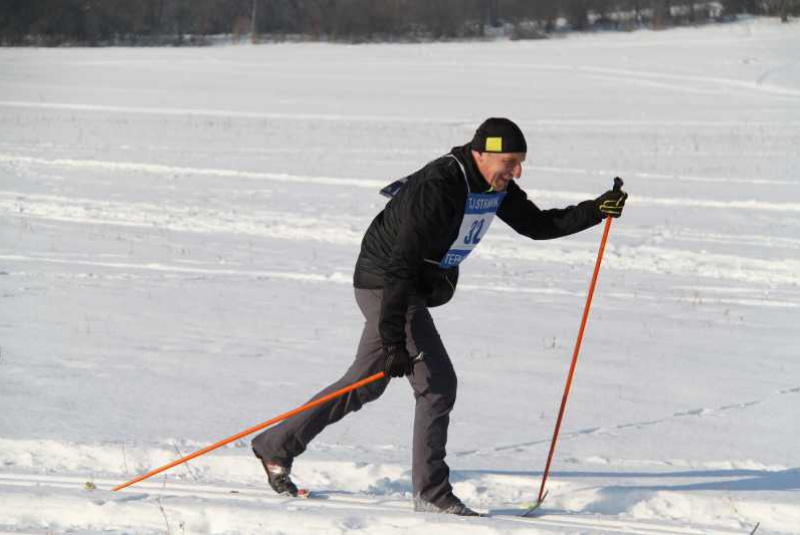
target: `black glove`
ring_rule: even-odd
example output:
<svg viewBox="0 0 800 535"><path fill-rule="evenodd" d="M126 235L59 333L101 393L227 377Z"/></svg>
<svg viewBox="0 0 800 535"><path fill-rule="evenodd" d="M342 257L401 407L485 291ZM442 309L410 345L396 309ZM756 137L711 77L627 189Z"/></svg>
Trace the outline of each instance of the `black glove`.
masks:
<svg viewBox="0 0 800 535"><path fill-rule="evenodd" d="M596 206L602 217L604 218L608 216L615 218L620 217L626 201L628 194L621 189L622 182L619 178L615 178L615 184L614 189L606 192L595 200Z"/></svg>
<svg viewBox="0 0 800 535"><path fill-rule="evenodd" d="M382 346L385 358L384 372L387 378L392 377L402 377L413 373L413 362L404 344L392 344Z"/></svg>

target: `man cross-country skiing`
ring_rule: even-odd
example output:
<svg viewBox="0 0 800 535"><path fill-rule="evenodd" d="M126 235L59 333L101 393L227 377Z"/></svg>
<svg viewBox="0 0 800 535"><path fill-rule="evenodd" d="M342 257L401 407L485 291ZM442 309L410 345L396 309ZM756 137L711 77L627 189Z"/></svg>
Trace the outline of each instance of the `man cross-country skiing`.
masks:
<svg viewBox="0 0 800 535"><path fill-rule="evenodd" d="M296 496L298 491L290 477L292 462L325 427L382 395L390 377L408 376L416 401L413 435L412 476L415 510L477 516L453 494L445 454L449 416L456 400L457 376L427 308L447 303L455 292L459 265L486 234L495 214L518 233L537 240L566 236L594 226L607 217L620 217L627 195L621 191L608 191L599 197L562 209L539 210L513 180L520 178L528 146L521 130L509 119L490 118L481 125L470 142L433 161L411 175L388 186L381 193L392 198L372 222L363 239L354 274L355 299L366 320L354 362L340 379L317 394L315 399L383 370L388 378L375 382L292 418L256 436L251 445L266 470L270 486L278 493Z"/></svg>

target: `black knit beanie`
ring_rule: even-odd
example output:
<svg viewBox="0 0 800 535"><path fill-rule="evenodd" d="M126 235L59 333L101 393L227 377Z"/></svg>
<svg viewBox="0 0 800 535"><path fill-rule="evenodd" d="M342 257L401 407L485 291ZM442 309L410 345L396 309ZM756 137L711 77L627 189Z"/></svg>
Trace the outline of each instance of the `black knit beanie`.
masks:
<svg viewBox="0 0 800 535"><path fill-rule="evenodd" d="M527 153L527 145L524 135L518 126L510 120L505 118L489 118L479 126L471 142L470 147L474 150L479 152L502 153Z"/></svg>

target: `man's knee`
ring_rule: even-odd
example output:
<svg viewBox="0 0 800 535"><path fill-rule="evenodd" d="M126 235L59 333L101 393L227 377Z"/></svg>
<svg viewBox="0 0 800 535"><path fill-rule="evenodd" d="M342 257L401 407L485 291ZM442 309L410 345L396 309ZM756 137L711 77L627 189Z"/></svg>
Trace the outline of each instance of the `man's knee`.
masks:
<svg viewBox="0 0 800 535"><path fill-rule="evenodd" d="M435 408L449 411L455 403L457 391L457 377L454 370L448 360L444 366L439 366L434 371L429 386L429 396Z"/></svg>

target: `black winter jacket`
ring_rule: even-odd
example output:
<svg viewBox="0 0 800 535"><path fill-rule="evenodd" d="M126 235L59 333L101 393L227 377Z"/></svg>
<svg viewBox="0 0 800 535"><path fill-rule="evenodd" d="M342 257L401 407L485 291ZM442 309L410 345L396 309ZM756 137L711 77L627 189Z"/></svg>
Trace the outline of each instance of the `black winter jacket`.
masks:
<svg viewBox="0 0 800 535"><path fill-rule="evenodd" d="M462 221L468 192L461 168L453 158L447 155L434 160L408 177L405 184L374 219L364 236L354 275L354 284L356 288L383 289L382 307L379 328L384 345L401 344L405 341L405 319L410 295L416 294L426 299L429 307L446 303L454 292L459 268L441 269L437 265L455 240ZM505 197L496 215L517 232L533 239L551 239L573 234L597 224L603 219L593 199L562 209L540 210L513 180L508 183ZM471 192L484 193L489 188L472 158L469 145L453 148L451 152L464 167Z"/></svg>

